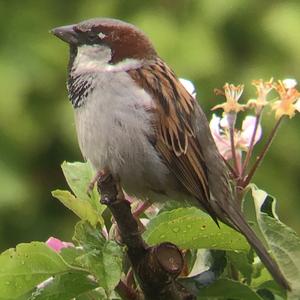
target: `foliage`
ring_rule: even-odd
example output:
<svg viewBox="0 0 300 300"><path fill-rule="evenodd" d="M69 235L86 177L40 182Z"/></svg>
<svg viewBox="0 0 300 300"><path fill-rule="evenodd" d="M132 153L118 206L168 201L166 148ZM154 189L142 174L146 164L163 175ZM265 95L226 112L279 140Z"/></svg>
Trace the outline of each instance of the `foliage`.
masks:
<svg viewBox="0 0 300 300"><path fill-rule="evenodd" d="M191 260L193 272L199 274L181 282L195 293L199 295L199 299L209 299L213 297L217 299L251 299L256 300L269 299L264 297L265 293L273 295L277 299L293 299L300 294L299 284L300 280L299 260L300 256L300 241L298 236L289 228L278 220L275 211L275 199L253 185L251 189L258 226L273 252L274 256L293 288L293 292L288 295L274 282L257 259L251 259L251 251L243 238L222 223L220 228L203 213L197 209L191 208L172 208L159 214L150 213L151 217L143 237L150 243L155 243L163 241L171 241L185 248L199 249L204 248L218 250L204 259L197 255L198 258ZM121 299L114 291L123 273L129 271L123 263L124 256L122 248L115 242L111 223L100 219L99 223L92 218L87 218L85 214L77 214L77 205L76 201L80 201L96 215L105 208L100 204L96 206L90 204L94 196L78 198L75 202L66 202L59 195L58 199L70 209L75 212L81 220L76 224L73 239L75 245L55 251L44 243L36 242L21 244L14 249L10 249L2 253L0 257L0 283L1 299L10 300L42 300L49 299L54 300L81 299ZM89 163L64 163L62 167L72 190L76 192L77 196L86 192L86 186L79 180L69 180L75 175L83 179L91 167ZM232 264L237 269L239 281L231 279ZM232 242L225 241L230 234ZM210 271L200 272L208 266ZM111 231L110 236L106 234Z"/></svg>
<svg viewBox="0 0 300 300"><path fill-rule="evenodd" d="M66 185L59 166L63 160L80 161L81 155L77 144L72 109L68 100L65 85L68 48L48 33L51 28L98 16L107 16L129 21L144 30L150 37L162 58L181 76L192 79L197 87L199 101L206 112L218 102L213 99L213 89L222 85L225 80L236 83L249 82L252 78L289 77L300 78L299 34L300 20L298 15L300 2L293 0L278 1L214 0L157 0L147 1L129 0L125 1L115 0L76 0L45 0L0 1L0 74L1 90L0 131L0 251L15 246L19 241L46 240L50 232L65 240L72 234L71 226L76 220L72 213L62 209L58 202L53 201L49 191ZM299 194L300 146L299 132L300 119L295 119L287 126L282 126L279 138L254 181L280 199L289 199L280 203L280 217L300 234L299 214L300 210ZM271 119L265 118L264 125L269 128ZM249 96L251 87L244 91Z"/></svg>
<svg viewBox="0 0 300 300"><path fill-rule="evenodd" d="M58 254L39 242L24 243L2 253L0 257L0 300L15 299L23 300L28 299L119 299L113 289L124 270L128 271L123 263L123 249L113 241L114 228L99 202L97 192L93 191L92 197L87 197L86 188L92 173L89 164L63 164L64 173L71 190L56 190L52 194L70 209L69 213L51 199L49 192L53 187L66 186L58 166L65 158L77 160L80 155L76 142L72 111L66 99L65 84L65 68L68 53L64 46L53 39L47 32L53 27L96 16L111 16L132 22L143 29L151 38L160 54L178 74L193 78L199 88L198 98L205 110L214 105L210 102L213 88L222 84L225 78L230 81L247 82L251 77L291 76L299 78L299 41L298 37L300 3L292 0L283 1L251 1L221 0L213 1L207 0L169 1L112 1L98 0L84 1L39 0L0 2L0 31L1 35L0 56L0 76L3 99L0 114L0 246L2 251L22 240L45 240L49 233L69 239L73 222L78 216L80 220L74 234L74 247L62 249ZM166 206L160 214L152 216L144 236L152 244L169 238L180 246L194 248L189 268L196 274L211 265L203 257L201 248L226 250L227 267L221 277L206 288L200 275L191 279L195 292L201 294L200 299L216 298L249 299L296 299L299 294L299 238L295 232L280 221L275 212L275 199L253 185L247 199L255 205L253 227L258 229L272 251L282 270L294 288L293 294L286 295L276 284L251 251L245 248L243 244L225 243L228 227L222 225L220 231L206 215L191 208L170 209ZM280 202L281 217L300 232L298 218L300 209L299 192L300 141L298 137L299 118L285 127L255 179L262 186L285 201ZM233 281L232 266L238 271L238 281ZM178 224L179 232L168 226L169 221ZM264 119L265 128L271 128L271 119ZM198 229L202 221L207 226L204 230ZM195 221L190 229L187 222L191 219ZM114 273L108 268L112 263ZM162 232L163 225L168 234ZM197 230L201 234L195 239Z"/></svg>
<svg viewBox="0 0 300 300"><path fill-rule="evenodd" d="M196 208L192 208L180 208L164 212L151 220L147 227L147 230L144 234L145 241L151 245L157 244L166 240L175 244L184 249L201 249L205 248L214 249L246 251L249 250L249 246L244 237L240 234L226 225L221 223L219 229L210 216Z"/></svg>

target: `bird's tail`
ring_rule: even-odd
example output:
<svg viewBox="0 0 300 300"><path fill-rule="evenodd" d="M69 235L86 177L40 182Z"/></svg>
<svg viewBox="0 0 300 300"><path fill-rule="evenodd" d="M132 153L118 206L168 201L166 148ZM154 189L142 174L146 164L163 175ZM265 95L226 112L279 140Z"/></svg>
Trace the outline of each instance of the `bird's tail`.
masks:
<svg viewBox="0 0 300 300"><path fill-rule="evenodd" d="M270 255L261 241L247 222L240 211L235 210L231 213L229 218L231 223L239 232L243 234L254 249L261 260L275 280L284 288L288 290L291 290L290 286L288 282L283 275L279 267L275 261Z"/></svg>

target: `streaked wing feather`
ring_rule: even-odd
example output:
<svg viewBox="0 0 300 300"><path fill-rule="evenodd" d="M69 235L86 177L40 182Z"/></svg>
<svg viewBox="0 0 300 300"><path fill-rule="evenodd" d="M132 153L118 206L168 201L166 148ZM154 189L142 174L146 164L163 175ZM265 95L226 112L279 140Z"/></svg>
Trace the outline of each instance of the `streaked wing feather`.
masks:
<svg viewBox="0 0 300 300"><path fill-rule="evenodd" d="M202 208L206 210L213 218L216 222L216 216L212 208L209 203L210 195L208 183L206 164L202 153L200 141L196 139L191 121L191 117L196 103L194 98L190 95L179 81L175 75L162 60L158 59L152 64L146 65L138 69L130 70L127 72L135 81L140 86L146 90L154 99L156 107L156 114L155 127L156 141L154 146L164 159L167 165L176 177L191 195L198 199Z"/></svg>

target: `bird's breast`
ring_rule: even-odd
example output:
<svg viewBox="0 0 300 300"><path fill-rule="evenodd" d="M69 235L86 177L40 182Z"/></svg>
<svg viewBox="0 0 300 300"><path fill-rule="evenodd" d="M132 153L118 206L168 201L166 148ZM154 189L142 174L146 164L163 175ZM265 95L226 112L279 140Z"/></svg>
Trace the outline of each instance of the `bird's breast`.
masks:
<svg viewBox="0 0 300 300"><path fill-rule="evenodd" d="M126 72L108 72L95 75L91 85L91 89L84 101L75 111L76 127L80 148L85 158L90 160L97 171L107 166L113 174L119 175L127 191L132 190L133 194L144 194L136 189L145 190L149 190L151 186L159 189L163 188L167 175L169 172L156 151L149 141L149 137L153 136L153 116L149 111L149 107L153 106L153 101L148 93L138 87Z"/></svg>

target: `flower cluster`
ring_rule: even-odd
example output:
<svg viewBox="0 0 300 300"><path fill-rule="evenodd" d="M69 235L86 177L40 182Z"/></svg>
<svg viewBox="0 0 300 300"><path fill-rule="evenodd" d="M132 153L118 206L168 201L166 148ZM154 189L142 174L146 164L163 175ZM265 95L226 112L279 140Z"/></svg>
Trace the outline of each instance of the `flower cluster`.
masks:
<svg viewBox="0 0 300 300"><path fill-rule="evenodd" d="M250 181L258 167L268 151L282 120L286 116L290 118L295 116L296 112L300 112L300 93L296 88L297 82L293 79L278 80L276 83L272 77L269 81L257 80L253 80L252 83L256 90L256 98L250 100L245 104L238 103L244 91L244 85L235 85L227 83L224 85L223 90L216 90L218 95L223 95L226 101L213 107L212 110L220 109L224 110L221 118L213 114L210 124L211 132L220 153L223 157L233 176L236 180L237 185L241 188L245 188ZM275 121L274 128L267 137L266 142L261 153L256 158L254 164L250 167L250 163L255 144L261 140L262 133L261 121L264 109L269 105L275 113ZM236 122L238 115L241 111L245 111L254 109L254 115L247 115L242 122L241 128L236 128ZM195 86L189 81L181 78L181 82L192 96L196 97ZM268 100L269 95L272 91L276 93L277 97L273 101Z"/></svg>
<svg viewBox="0 0 300 300"><path fill-rule="evenodd" d="M284 116L291 118L295 116L296 111L300 112L300 93L296 88L297 82L293 79L280 80L276 82L272 79L265 81L261 80L255 80L251 83L256 89L256 98L248 101L245 105L238 103L243 91L243 85L235 86L231 84L225 84L224 88L225 103L214 106L212 110L223 108L223 119L214 115L210 123L211 131L219 151L226 161L232 160L232 165L228 164L238 185L241 188L245 188L250 181L261 162L265 156L273 140L281 122ZM268 137L261 153L257 156L256 160L249 170L250 162L255 145L261 138L262 134L261 121L263 112L266 106L270 106L275 113L275 124L273 129ZM243 121L241 129L236 129L236 119L239 112L254 108L254 115L247 115ZM276 100L270 101L267 99L271 91L275 91L277 95ZM243 152L245 152L245 156L243 158Z"/></svg>
<svg viewBox="0 0 300 300"><path fill-rule="evenodd" d="M214 113L210 122L210 129L219 151L223 157L227 160L232 159L232 155L230 137L229 125L226 114L223 118L218 117ZM241 130L236 130L234 133L234 146L239 157L241 157L243 152L247 152L250 146L251 140L255 125L255 116L247 116L243 121ZM254 139L254 144L256 144L260 139L262 135L262 129L260 123Z"/></svg>

